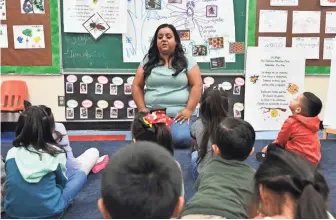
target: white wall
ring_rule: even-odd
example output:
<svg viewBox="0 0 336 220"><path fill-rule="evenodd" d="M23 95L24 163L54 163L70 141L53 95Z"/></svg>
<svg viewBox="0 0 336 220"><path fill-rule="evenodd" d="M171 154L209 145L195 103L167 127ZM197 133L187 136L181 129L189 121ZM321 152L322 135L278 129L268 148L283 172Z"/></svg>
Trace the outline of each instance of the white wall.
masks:
<svg viewBox="0 0 336 220"><path fill-rule="evenodd" d="M43 104L53 109L52 110L56 121L65 121L65 107L58 107L58 96L64 96L64 79L63 75L51 76L35 76L1 75L1 81L10 80L22 80L26 82L28 89L28 100L34 105ZM17 121L18 114L2 113L1 116L1 121Z"/></svg>
<svg viewBox="0 0 336 220"><path fill-rule="evenodd" d="M64 96L64 79L63 75L55 76L22 76L6 75L2 77L1 81L14 79L18 80L22 80L26 81L28 87L29 97L29 101L33 104L43 104L47 106L52 108L54 115L56 121L65 121L65 107L58 107L58 96ZM322 101L324 105L326 101L329 82L329 76L306 76L305 81L305 90L312 92L318 96ZM2 114L2 121L16 121L18 117L9 117L7 113L6 115ZM321 113L320 117L323 121L324 108Z"/></svg>

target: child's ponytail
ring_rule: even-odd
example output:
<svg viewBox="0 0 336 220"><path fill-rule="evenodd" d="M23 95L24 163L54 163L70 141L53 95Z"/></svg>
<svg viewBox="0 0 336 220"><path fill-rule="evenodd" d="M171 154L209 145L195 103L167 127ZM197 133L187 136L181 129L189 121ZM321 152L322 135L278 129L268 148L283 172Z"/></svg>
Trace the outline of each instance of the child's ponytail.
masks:
<svg viewBox="0 0 336 220"><path fill-rule="evenodd" d="M304 187L304 188L301 194L301 195L297 201L296 219L328 219L326 202L325 201L321 194L317 191L313 185L314 184L309 184Z"/></svg>

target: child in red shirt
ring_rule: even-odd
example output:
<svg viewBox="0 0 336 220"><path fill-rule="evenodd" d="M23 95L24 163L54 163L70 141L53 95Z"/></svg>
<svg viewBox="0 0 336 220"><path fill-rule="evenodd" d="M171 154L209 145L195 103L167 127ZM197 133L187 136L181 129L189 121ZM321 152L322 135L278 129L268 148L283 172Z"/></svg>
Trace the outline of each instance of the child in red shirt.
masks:
<svg viewBox="0 0 336 220"><path fill-rule="evenodd" d="M320 120L318 116L321 111L322 107L322 103L320 99L311 92L306 92L291 101L289 106L292 112L292 116L289 117L284 123L280 131L276 140L271 145L267 146L263 149L263 152L273 150L278 147L291 151L303 156L317 166L321 158L320 145L320 141L318 136L318 132L320 124ZM258 160L260 160L267 155L261 152L257 156Z"/></svg>

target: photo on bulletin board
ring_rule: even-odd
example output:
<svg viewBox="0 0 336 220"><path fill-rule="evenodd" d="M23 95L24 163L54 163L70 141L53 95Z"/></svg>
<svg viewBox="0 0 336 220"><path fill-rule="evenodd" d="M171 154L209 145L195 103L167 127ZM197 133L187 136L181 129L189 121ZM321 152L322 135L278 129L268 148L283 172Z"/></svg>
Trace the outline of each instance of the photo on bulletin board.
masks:
<svg viewBox="0 0 336 220"><path fill-rule="evenodd" d="M251 47L255 46L269 48L274 48L291 47L303 49L306 60L306 65L305 74L330 74L331 54L333 47L333 41L336 35L336 7L324 7L320 0L298 1L293 5L293 2L283 1L279 5L279 1L275 1L265 0L249 0L248 23L248 41L247 45Z"/></svg>
<svg viewBox="0 0 336 220"><path fill-rule="evenodd" d="M1 44L1 74L25 74L29 75L40 74L60 74L60 51L58 7L58 1L51 0L35 1L7 1L5 6L1 7L2 13L7 16L1 18L1 32L0 36Z"/></svg>

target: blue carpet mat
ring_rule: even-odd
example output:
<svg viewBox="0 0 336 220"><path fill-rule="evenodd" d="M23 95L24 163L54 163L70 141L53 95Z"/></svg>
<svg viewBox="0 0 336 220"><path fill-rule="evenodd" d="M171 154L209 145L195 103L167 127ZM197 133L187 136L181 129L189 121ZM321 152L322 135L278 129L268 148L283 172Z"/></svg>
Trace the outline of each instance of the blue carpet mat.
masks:
<svg viewBox="0 0 336 220"><path fill-rule="evenodd" d="M73 204L65 214L63 218L70 219L97 219L102 218L97 207L97 200L100 195L100 179L101 173L96 174L90 174L88 177L88 182L76 198ZM322 152L323 158L320 167L327 179L331 191L330 195L329 210L335 217L336 211L336 156L336 140L329 140L327 141L322 141ZM99 142L74 142L71 144L75 156L78 156L88 148L93 147L99 149L101 155L107 154L111 155L119 149L129 143L129 141L103 141ZM193 181L191 177L190 154L190 149L180 150L176 149L175 152L175 156L181 165L184 174L185 196L185 200L187 201L194 195L193 185ZM269 140L261 141L256 141L256 152L260 151L263 147L269 143ZM1 149L1 153L4 157L11 146L11 143L2 143ZM253 167L255 168L259 167L254 155L246 161Z"/></svg>

